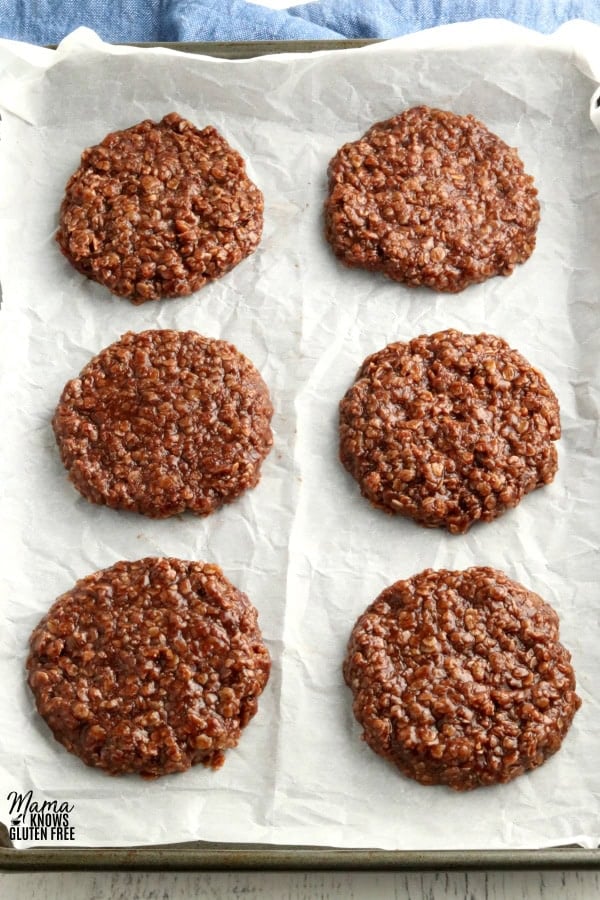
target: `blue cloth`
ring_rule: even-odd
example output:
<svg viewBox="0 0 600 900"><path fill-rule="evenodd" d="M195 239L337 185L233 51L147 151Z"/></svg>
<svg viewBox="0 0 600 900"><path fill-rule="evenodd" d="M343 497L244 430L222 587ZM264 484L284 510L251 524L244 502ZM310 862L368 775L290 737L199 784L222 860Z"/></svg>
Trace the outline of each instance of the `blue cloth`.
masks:
<svg viewBox="0 0 600 900"><path fill-rule="evenodd" d="M505 18L543 32L551 32L568 19L583 18L600 24L600 0L460 0L323 0L279 11L235 0L104 0L0 0L0 36L41 44L56 43L80 24L94 29L104 40L115 42L136 41L170 41L300 39L378 37L389 38L437 25L486 17Z"/></svg>

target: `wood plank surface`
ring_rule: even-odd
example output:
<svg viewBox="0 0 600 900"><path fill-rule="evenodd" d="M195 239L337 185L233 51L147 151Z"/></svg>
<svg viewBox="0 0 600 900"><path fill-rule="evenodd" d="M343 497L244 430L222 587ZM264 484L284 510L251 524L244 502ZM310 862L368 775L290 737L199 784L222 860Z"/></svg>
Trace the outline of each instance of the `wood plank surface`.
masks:
<svg viewBox="0 0 600 900"><path fill-rule="evenodd" d="M238 897L271 900L339 900L437 900L442 897L457 900L558 900L586 900L600 897L600 872L507 872L433 873L144 873L136 872L0 874L0 897L4 900L143 900L227 900Z"/></svg>

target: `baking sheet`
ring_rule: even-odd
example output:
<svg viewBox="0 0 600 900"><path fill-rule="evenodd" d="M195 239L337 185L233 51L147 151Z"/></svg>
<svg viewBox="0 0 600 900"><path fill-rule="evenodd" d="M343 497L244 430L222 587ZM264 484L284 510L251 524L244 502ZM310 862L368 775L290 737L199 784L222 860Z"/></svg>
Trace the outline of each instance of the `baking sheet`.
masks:
<svg viewBox="0 0 600 900"><path fill-rule="evenodd" d="M4 686L0 716L0 806L10 791L32 789L36 797L72 802L77 844L95 846L204 839L412 849L545 846L576 841L587 847L598 844L597 726L594 587L599 575L597 459L598 381L597 262L593 239L599 206L598 141L588 117L599 28L574 24L549 39L498 22L446 28L359 51L235 63L108 47L84 29L71 36L57 53L2 42L2 170L7 182L1 212L2 390L5 406L3 553L5 578L0 668ZM88 571L151 552L216 560L257 605L276 665L258 715L220 773L197 770L149 784L133 778L113 779L85 768L50 738L24 687L22 671L28 633L55 596ZM584 704L559 756L513 784L464 796L407 781L360 743L339 669L353 620L382 587L425 566L495 564L546 596L561 613L563 642L572 650ZM457 538L389 519L367 505L336 461L336 406L364 355L394 339L449 326L500 333L545 371L561 400L564 434L558 479L496 523ZM97 350L126 330L153 326L191 328L234 341L260 367L274 395L276 445L256 491L206 521L189 518L158 523L89 506L66 483L48 423L62 385ZM320 217L327 161L340 144L359 135L373 122L419 101L474 113L519 150L540 188L543 210L536 254L508 280L498 279L454 297L411 291L371 275L341 270L322 241ZM212 121L244 154L266 198L266 232L258 253L224 279L189 299L134 308L81 278L59 257L52 238L62 190L83 146L146 116L157 118L174 108L201 126Z"/></svg>

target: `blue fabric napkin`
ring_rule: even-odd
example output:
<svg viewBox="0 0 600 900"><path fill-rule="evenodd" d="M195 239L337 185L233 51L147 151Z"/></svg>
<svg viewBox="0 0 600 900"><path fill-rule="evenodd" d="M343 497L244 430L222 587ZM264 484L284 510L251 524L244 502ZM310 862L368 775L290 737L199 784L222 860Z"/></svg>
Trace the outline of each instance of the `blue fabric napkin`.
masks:
<svg viewBox="0 0 600 900"><path fill-rule="evenodd" d="M446 23L482 18L505 18L543 32L551 32L568 19L581 18L600 23L600 3L596 0L473 0L322 0L278 11L237 0L115 0L103 3L99 0L0 0L0 36L39 44L56 43L76 27L85 25L93 29L105 40L114 42L137 41L170 41L300 39L377 37L388 38Z"/></svg>

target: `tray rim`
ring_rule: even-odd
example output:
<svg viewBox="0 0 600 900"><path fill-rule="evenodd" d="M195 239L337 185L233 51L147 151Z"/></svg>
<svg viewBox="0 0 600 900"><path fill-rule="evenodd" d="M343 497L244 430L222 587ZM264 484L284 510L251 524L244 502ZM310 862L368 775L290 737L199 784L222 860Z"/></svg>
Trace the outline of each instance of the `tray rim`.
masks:
<svg viewBox="0 0 600 900"><path fill-rule="evenodd" d="M78 847L38 847L22 850L0 847L0 871L17 872L62 871L278 871L414 871L539 870L600 869L600 850L573 847L511 850L435 850L414 851L266 845L212 844L199 842L194 844L100 848Z"/></svg>
<svg viewBox="0 0 600 900"><path fill-rule="evenodd" d="M504 850L494 849L460 850L429 850L417 851L315 847L269 844L236 844L200 842L171 845L155 845L128 847L35 847L22 850L6 845L5 828L0 822L0 872L85 871L311 871L327 870L348 871L414 871L535 870L600 869L600 850L571 846L537 849ZM349 49L355 49L382 42L382 39L343 39L339 40L303 40L219 42L133 42L125 45L144 49L161 48L231 60L241 60L267 55Z"/></svg>

